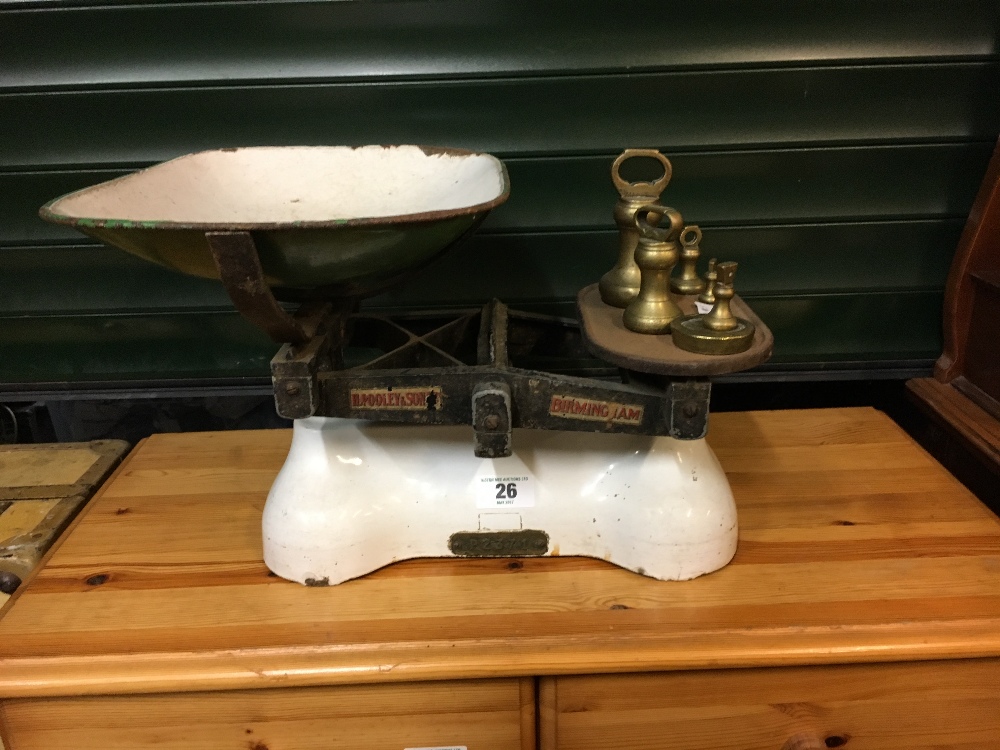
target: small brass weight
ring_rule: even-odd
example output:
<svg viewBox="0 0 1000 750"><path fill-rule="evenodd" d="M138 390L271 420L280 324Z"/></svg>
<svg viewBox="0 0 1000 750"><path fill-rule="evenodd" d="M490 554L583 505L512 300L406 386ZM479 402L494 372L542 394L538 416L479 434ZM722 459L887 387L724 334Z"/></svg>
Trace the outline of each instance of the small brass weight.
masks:
<svg viewBox="0 0 1000 750"><path fill-rule="evenodd" d="M693 295L702 293L705 289L705 281L700 278L697 273L697 262L700 255L700 243L702 239L702 233L699 227L695 225L689 225L684 228L680 238L682 246L680 274L675 278L671 279L671 291L684 295Z"/></svg>
<svg viewBox="0 0 1000 750"><path fill-rule="evenodd" d="M705 285L705 289L698 297L696 301L696 305L698 312L704 314L709 312L714 305L715 301L714 289L717 278L717 274L715 268L717 260L713 258L708 261L708 269L704 279Z"/></svg>
<svg viewBox="0 0 1000 750"><path fill-rule="evenodd" d="M640 288L637 295L624 310L623 323L629 330L645 334L664 334L670 332L671 322L683 315L670 294L670 275L680 256L680 247L678 240L683 224L682 216L675 209L652 204L643 206L636 211L634 221L639 234L638 244L634 256L641 275ZM655 226L649 222L650 216L658 216L661 222L667 222L667 227Z"/></svg>
<svg viewBox="0 0 1000 750"><path fill-rule="evenodd" d="M599 283L600 296L604 303L615 307L624 308L637 296L640 286L640 271L634 259L639 234L634 222L636 212L639 208L656 202L672 177L672 166L667 157L654 149L627 149L620 154L611 167L612 181L620 196L613 213L620 234L618 259L614 267L602 276ZM621 177L619 170L624 161L638 157L647 157L659 161L665 173L653 182L628 182Z"/></svg>
<svg viewBox="0 0 1000 750"><path fill-rule="evenodd" d="M717 276L714 287L715 303L710 313L685 316L674 322L671 328L674 344L680 348L692 352L715 355L734 354L745 351L751 346L754 333L754 325L745 319L735 317L730 310L730 301L735 293L733 285L737 262L725 262L716 264L715 271Z"/></svg>

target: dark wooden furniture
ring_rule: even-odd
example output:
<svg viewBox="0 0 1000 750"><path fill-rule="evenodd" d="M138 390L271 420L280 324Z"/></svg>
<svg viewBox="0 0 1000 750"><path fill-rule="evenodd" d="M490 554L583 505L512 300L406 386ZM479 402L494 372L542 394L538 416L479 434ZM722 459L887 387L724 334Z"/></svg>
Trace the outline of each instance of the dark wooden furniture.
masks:
<svg viewBox="0 0 1000 750"><path fill-rule="evenodd" d="M995 478L995 490L1000 496L1000 145L999 141L964 230L949 275L944 307L944 351L936 363L934 377L908 381L908 389L916 404L952 439L973 456L987 474L983 491L990 494L989 475Z"/></svg>

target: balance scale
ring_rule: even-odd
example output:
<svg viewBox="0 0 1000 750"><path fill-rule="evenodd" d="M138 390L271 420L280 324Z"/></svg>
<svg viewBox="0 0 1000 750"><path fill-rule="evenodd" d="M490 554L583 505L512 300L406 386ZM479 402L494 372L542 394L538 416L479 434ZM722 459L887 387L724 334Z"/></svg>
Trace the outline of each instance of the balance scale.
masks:
<svg viewBox="0 0 1000 750"><path fill-rule="evenodd" d="M589 556L662 580L686 580L724 567L737 551L737 516L727 478L706 440L711 375L745 369L768 359L773 342L769 330L736 296L733 311L756 326L751 347L742 353L716 356L683 351L666 335L639 334L624 327L622 307L604 301L612 291L639 279L633 256L640 238L632 222L639 208L655 201L670 175L669 162L654 151L625 152L611 172L622 196L614 215L622 231L619 264L598 284L580 290L577 321L510 310L496 299L482 308L385 316L359 313L356 302L398 284L468 236L510 194L506 168L491 155L447 148L362 146L230 148L193 154L58 198L42 207L40 216L187 275L220 279L240 313L282 346L271 363L277 411L295 422L290 452L268 496L263 516L264 560L273 573L307 585L334 585L397 561L421 557ZM621 382L565 375L534 368L540 355L548 362L578 361L592 354L620 368ZM617 172L625 156L656 154L666 174L655 183L624 182ZM682 313L695 313L695 295L673 296Z"/></svg>

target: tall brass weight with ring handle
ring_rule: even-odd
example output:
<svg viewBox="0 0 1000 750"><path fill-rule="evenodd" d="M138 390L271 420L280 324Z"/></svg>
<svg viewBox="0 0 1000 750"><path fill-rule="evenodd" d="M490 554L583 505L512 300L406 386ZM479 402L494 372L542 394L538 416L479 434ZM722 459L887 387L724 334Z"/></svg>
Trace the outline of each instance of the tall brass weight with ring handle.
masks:
<svg viewBox="0 0 1000 750"><path fill-rule="evenodd" d="M619 252L616 264L601 277L599 284L600 297L605 304L624 309L640 292L640 270L635 261L634 255L640 235L635 224L636 211L646 205L656 203L672 176L672 166L668 158L655 149L625 149L611 166L611 179L621 196L614 209L613 216L620 233ZM653 182L629 182L620 176L620 168L625 161L639 157L652 158L662 165L664 174Z"/></svg>

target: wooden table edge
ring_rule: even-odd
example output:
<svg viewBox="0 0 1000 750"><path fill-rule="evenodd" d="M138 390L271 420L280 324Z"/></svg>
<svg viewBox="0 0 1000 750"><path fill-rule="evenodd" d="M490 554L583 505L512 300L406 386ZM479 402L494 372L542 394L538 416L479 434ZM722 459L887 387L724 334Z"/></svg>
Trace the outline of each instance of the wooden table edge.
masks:
<svg viewBox="0 0 1000 750"><path fill-rule="evenodd" d="M369 644L332 644L327 647L288 647L196 652L169 652L51 657L8 658L0 661L0 699L229 690L568 675L902 662L1000 657L1000 618L959 621L926 621L874 626L838 626L834 639L827 627L707 632L660 637L582 636L571 638L552 636L514 640L504 638Z"/></svg>

